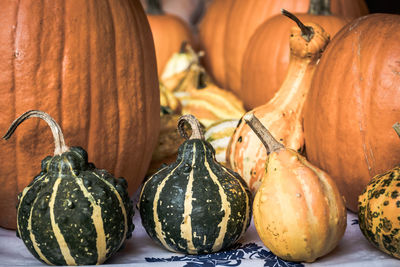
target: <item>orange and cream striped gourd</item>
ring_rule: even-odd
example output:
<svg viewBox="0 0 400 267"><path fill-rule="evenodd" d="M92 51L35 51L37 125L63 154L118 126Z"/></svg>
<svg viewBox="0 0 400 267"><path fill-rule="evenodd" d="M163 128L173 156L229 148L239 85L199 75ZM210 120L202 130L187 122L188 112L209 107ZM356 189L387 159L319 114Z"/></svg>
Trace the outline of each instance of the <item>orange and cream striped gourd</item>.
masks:
<svg viewBox="0 0 400 267"><path fill-rule="evenodd" d="M182 106L182 114L192 114L206 127L222 120L233 119L239 119L245 112L242 101L231 92L220 88L212 82L202 66L196 64L192 64L187 77L180 87L175 91L175 95L180 99Z"/></svg>
<svg viewBox="0 0 400 267"><path fill-rule="evenodd" d="M319 25L312 23L308 23L305 25L292 15L286 11L284 14L295 20L298 26L292 28L290 38L290 62L287 75L279 90L271 100L265 104L256 108L250 112L255 114L265 126L266 125L274 136L287 147L299 151L303 150L304 142L302 122L302 110L318 60L329 41L329 34L324 31ZM267 158L267 151L260 141L245 122L242 120L236 129L234 134L228 147L227 156L227 160L234 171L238 172L246 181L252 191L256 191L260 184Z"/></svg>

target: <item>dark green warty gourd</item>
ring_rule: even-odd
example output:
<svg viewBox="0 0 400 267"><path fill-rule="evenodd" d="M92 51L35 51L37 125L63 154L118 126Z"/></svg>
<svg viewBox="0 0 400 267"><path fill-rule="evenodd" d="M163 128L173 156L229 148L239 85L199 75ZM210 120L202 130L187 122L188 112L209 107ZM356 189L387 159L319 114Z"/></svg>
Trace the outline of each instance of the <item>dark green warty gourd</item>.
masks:
<svg viewBox="0 0 400 267"><path fill-rule="evenodd" d="M251 194L243 179L236 173L226 168L215 161L215 152L211 145L205 141L199 123L193 115L184 115L179 119L178 128L181 135L187 139L179 148L177 160L170 165L163 167L148 179L143 186L139 202L139 207L142 223L149 236L158 243L171 251L189 254L200 254L216 252L227 248L234 244L244 233L249 225L251 217ZM192 134L189 139L183 127L187 121L192 127Z"/></svg>
<svg viewBox="0 0 400 267"><path fill-rule="evenodd" d="M50 265L79 265L100 264L113 255L122 245L126 238L130 238L134 227L132 220L134 212L132 203L127 192L127 181L123 178L115 178L105 170L97 169L93 164L88 162L88 156L85 150L79 147L66 147L60 127L49 115L43 112L33 110L25 113L13 122L3 139L8 139L19 125L25 120L31 117L39 117L48 123L53 133L55 144L55 151L54 156L48 156L42 161L40 174L36 176L33 180L18 196L17 215L17 234L23 241L30 252L39 260Z"/></svg>

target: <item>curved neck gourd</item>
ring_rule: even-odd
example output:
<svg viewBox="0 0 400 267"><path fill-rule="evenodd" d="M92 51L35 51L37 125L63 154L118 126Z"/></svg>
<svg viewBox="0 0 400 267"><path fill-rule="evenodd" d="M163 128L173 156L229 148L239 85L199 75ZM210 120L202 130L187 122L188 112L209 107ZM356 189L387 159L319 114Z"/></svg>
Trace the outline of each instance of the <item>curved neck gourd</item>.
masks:
<svg viewBox="0 0 400 267"><path fill-rule="evenodd" d="M321 28L315 24L309 24L305 25L293 15L283 9L282 13L297 23L298 27L292 28L290 40L290 47L291 51L290 56L290 60L287 75L279 90L269 102L281 109L285 109L285 107L290 107L291 111L299 114L302 108L307 95L316 66L323 50L329 41L329 35Z"/></svg>
<svg viewBox="0 0 400 267"><path fill-rule="evenodd" d="M48 114L44 112L36 110L31 110L26 112L19 117L12 123L7 132L2 138L6 140L10 138L18 126L27 119L33 117L37 117L42 119L46 121L50 128L52 132L55 144L55 148L54 155L60 155L65 152L69 151L69 147L65 143L64 137L60 127L54 119Z"/></svg>

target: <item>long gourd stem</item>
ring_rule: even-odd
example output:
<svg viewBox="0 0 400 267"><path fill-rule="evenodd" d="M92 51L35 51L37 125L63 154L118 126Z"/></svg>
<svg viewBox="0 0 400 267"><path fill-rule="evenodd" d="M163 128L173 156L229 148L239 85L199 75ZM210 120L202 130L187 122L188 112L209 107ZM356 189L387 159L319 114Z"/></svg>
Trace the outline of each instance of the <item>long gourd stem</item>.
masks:
<svg viewBox="0 0 400 267"><path fill-rule="evenodd" d="M310 4L308 12L308 14L315 15L332 15L330 6L331 2L330 0L310 0Z"/></svg>
<svg viewBox="0 0 400 267"><path fill-rule="evenodd" d="M154 15L163 15L164 13L164 12L161 6L160 1L161 0L147 0L147 11L146 9L147 14Z"/></svg>
<svg viewBox="0 0 400 267"><path fill-rule="evenodd" d="M204 136L199 122L193 115L189 114L180 117L178 121L178 130L181 136L186 139L199 139L204 140ZM190 137L189 138L187 134L185 131L184 126L185 122L189 123L191 127L192 131L192 133Z"/></svg>
<svg viewBox="0 0 400 267"><path fill-rule="evenodd" d="M396 122L392 127L396 132L399 137L400 137L400 123L398 122Z"/></svg>
<svg viewBox="0 0 400 267"><path fill-rule="evenodd" d="M46 121L50 128L52 132L54 140L55 148L54 155L59 155L69 150L70 149L66 146L64 138L60 127L54 119L48 114L44 112L36 110L31 110L24 113L19 117L13 121L5 135L2 138L6 140L10 138L18 126L24 121L29 118L33 117L37 117L42 119Z"/></svg>
<svg viewBox="0 0 400 267"><path fill-rule="evenodd" d="M308 26L305 26L296 16L284 9L281 9L281 13L294 21L302 31L302 37L308 42L312 39L314 35L314 31L312 27Z"/></svg>
<svg viewBox="0 0 400 267"><path fill-rule="evenodd" d="M265 126L261 123L257 117L255 117L253 113L248 113L243 116L243 118L253 131L259 138L268 151L271 153L285 148L283 144L282 144L276 140Z"/></svg>

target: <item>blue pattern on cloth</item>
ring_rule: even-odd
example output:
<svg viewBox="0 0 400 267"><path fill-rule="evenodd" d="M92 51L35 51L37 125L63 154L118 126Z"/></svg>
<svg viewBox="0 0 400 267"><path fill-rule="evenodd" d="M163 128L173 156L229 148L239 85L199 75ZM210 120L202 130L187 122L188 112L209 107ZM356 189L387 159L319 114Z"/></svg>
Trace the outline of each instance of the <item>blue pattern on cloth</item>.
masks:
<svg viewBox="0 0 400 267"><path fill-rule="evenodd" d="M171 262L175 261L180 262L186 262L185 267L201 267L224 266L239 266L244 259L251 259L264 260L264 266L285 267L299 267L304 266L303 264L285 261L273 254L273 253L254 243L250 243L243 245L238 242L232 249L225 251L210 254L200 255L173 256L168 258L144 258L148 262Z"/></svg>

